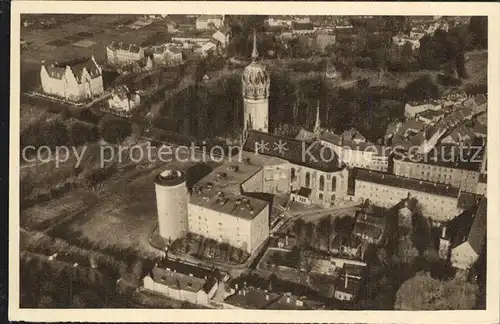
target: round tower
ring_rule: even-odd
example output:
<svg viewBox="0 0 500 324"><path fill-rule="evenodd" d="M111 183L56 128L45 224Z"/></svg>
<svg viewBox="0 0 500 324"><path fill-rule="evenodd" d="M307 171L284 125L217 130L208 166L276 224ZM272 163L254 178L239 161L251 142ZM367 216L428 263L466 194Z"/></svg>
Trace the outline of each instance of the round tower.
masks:
<svg viewBox="0 0 500 324"><path fill-rule="evenodd" d="M176 170L165 170L159 174L155 179L155 186L159 228L159 233L163 238L173 240L180 238L188 231L188 219L187 215L188 199L188 193L185 176L183 172Z"/></svg>
<svg viewBox="0 0 500 324"><path fill-rule="evenodd" d="M256 36L255 31L254 34L252 58L252 63L246 67L242 76L242 88L244 104L244 113L243 140L251 129L263 132L268 132L268 106L270 87L270 76L265 65L257 62L258 56Z"/></svg>

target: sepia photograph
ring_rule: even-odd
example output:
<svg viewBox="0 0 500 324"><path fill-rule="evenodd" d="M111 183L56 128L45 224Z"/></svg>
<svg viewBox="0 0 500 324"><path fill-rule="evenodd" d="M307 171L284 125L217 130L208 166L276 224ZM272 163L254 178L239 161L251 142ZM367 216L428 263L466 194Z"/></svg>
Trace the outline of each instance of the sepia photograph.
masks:
<svg viewBox="0 0 500 324"><path fill-rule="evenodd" d="M488 124L498 131L489 114L489 20L487 11L482 15L403 14L389 15L343 14L324 14L276 13L259 3L259 14L239 14L218 5L216 12L171 13L159 3L157 13L142 13L137 3L139 13L22 12L12 22L19 39L11 44L18 52L17 107L11 106L18 118L15 180L18 196L13 234L18 237L15 249L17 309L115 309L319 311L388 311L487 310L488 289L498 290L498 278L490 285L488 267L487 248L498 249L498 228L494 240L487 240L488 200L488 163L498 159L498 137L488 146ZM493 201L499 192L490 192Z"/></svg>

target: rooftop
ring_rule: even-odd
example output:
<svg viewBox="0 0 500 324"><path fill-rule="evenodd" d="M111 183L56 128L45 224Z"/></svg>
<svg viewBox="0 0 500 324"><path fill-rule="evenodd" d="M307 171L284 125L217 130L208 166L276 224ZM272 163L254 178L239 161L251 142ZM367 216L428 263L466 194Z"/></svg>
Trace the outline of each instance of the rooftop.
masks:
<svg viewBox="0 0 500 324"><path fill-rule="evenodd" d="M238 307L250 309L266 309L278 299L280 298L280 295L275 293L270 292L266 292L265 290L253 287L244 287L239 290L234 294L230 296L225 299L225 303Z"/></svg>
<svg viewBox="0 0 500 324"><path fill-rule="evenodd" d="M95 78L101 76L101 72L97 64L92 57L87 57L83 58L79 58L75 59L52 64L47 66L46 67L48 73L51 78L55 78L62 79L65 72L66 67L70 67L77 81L77 82L81 83L81 79L84 69L89 73L92 78Z"/></svg>
<svg viewBox="0 0 500 324"><path fill-rule="evenodd" d="M452 248L456 247L467 241L473 250L479 255L486 237L486 225L487 199L483 196L478 206L472 206L461 214L450 221L447 225L446 237L450 239Z"/></svg>
<svg viewBox="0 0 500 324"><path fill-rule="evenodd" d="M396 187L409 190L417 191L449 197L457 198L459 193L459 188L454 187L447 185L409 178L398 176L388 173L362 169L355 169L355 177L356 181L362 181L376 183L382 185Z"/></svg>
<svg viewBox="0 0 500 324"><path fill-rule="evenodd" d="M341 161L333 150L325 149L319 142L309 143L295 139L256 131L251 131L248 136L243 147L243 151L252 152L258 155L262 155L274 157L282 159L294 164L326 172L336 172L342 170Z"/></svg>
<svg viewBox="0 0 500 324"><path fill-rule="evenodd" d="M242 185L263 168L260 166L244 162L242 163L236 163L224 164L218 167L198 182L193 188L192 194L190 198L190 203L245 219L252 219L262 211L269 203L262 200L253 198L244 194Z"/></svg>

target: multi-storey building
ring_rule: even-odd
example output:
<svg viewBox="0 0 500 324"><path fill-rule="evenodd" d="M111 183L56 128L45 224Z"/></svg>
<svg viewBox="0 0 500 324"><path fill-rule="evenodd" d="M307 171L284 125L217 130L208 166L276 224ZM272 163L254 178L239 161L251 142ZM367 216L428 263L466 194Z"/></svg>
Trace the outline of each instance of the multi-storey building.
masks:
<svg viewBox="0 0 500 324"><path fill-rule="evenodd" d="M104 93L102 74L102 69L96 61L93 55L91 58L85 58L72 61L47 65L42 61L40 76L42 89L45 94L59 97L74 101L79 101L100 96Z"/></svg>
<svg viewBox="0 0 500 324"><path fill-rule="evenodd" d="M339 155L340 159L350 167L354 167L382 171L388 171L389 159L392 152L392 148L365 142L356 142L352 140L346 140L341 136L331 133L327 133L325 132L319 136L321 144L332 149Z"/></svg>
<svg viewBox="0 0 500 324"><path fill-rule="evenodd" d="M468 192L475 192L479 179L479 163L468 162L466 163L455 163L436 161L429 159L426 161L423 156L419 158L415 157L410 158L406 156L402 157L398 156L393 159L393 174L400 176L445 184L456 187Z"/></svg>
<svg viewBox="0 0 500 324"><path fill-rule="evenodd" d="M140 46L133 44L128 44L121 42L117 43L113 42L110 45L106 46L107 59L110 64L117 65L127 65L139 61L143 59L145 54L144 49Z"/></svg>
<svg viewBox="0 0 500 324"><path fill-rule="evenodd" d="M460 210L457 205L460 189L452 186L419 180L376 171L357 169L355 172L355 198L361 202L368 200L378 206L389 208L395 205L404 199L411 198L416 198L420 206L424 216L430 217L439 222L446 221L456 216Z"/></svg>
<svg viewBox="0 0 500 324"><path fill-rule="evenodd" d="M256 250L269 236L269 203L265 200L254 198L244 193L243 188L252 192L262 192L262 167L246 163L237 163L230 165L223 165L212 172L196 184L191 195L188 208L188 220L190 232L238 247L250 253Z"/></svg>
<svg viewBox="0 0 500 324"><path fill-rule="evenodd" d="M203 16L199 16L196 20L196 29L198 30L217 29L221 27L223 25L224 21L224 16L222 15L201 15Z"/></svg>

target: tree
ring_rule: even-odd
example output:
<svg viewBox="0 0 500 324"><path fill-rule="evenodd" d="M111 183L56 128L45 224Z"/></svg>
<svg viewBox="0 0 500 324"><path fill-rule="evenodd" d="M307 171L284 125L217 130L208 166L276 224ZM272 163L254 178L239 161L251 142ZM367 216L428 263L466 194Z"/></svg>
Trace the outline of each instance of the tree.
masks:
<svg viewBox="0 0 500 324"><path fill-rule="evenodd" d="M414 101L423 100L437 98L439 95L439 90L438 88L429 75L425 75L407 84L404 90L405 95L407 100L411 101L416 100Z"/></svg>
<svg viewBox="0 0 500 324"><path fill-rule="evenodd" d="M479 290L477 284L468 282L463 276L457 276L452 280L444 282L431 277L429 273L419 272L414 277L409 279L403 283L396 294L395 309L400 310L454 310L473 309Z"/></svg>
<svg viewBox="0 0 500 324"><path fill-rule="evenodd" d="M398 241L397 250L396 255L399 261L403 263L411 263L415 258L419 256L419 252L408 235L403 235L405 236L400 237Z"/></svg>
<svg viewBox="0 0 500 324"><path fill-rule="evenodd" d="M300 241L303 237L303 232L305 228L305 222L301 217L294 222L292 229L293 232L297 241Z"/></svg>
<svg viewBox="0 0 500 324"><path fill-rule="evenodd" d="M131 124L127 121L118 118L110 115L106 115L108 116L103 117L99 123L99 130L101 135L104 140L110 143L118 144L124 140L124 139L131 134Z"/></svg>
<svg viewBox="0 0 500 324"><path fill-rule="evenodd" d="M304 235L307 241L308 240L310 242L312 241L314 237L315 227L313 223L311 222L307 222L304 227Z"/></svg>
<svg viewBox="0 0 500 324"><path fill-rule="evenodd" d="M469 29L472 34L472 42L475 47L485 49L483 48L487 48L488 42L488 17L482 16L475 16L470 18Z"/></svg>
<svg viewBox="0 0 500 324"><path fill-rule="evenodd" d="M330 245L330 241L333 230L332 218L331 214L326 216L320 219L316 226L316 232L320 238L326 241L328 248Z"/></svg>

